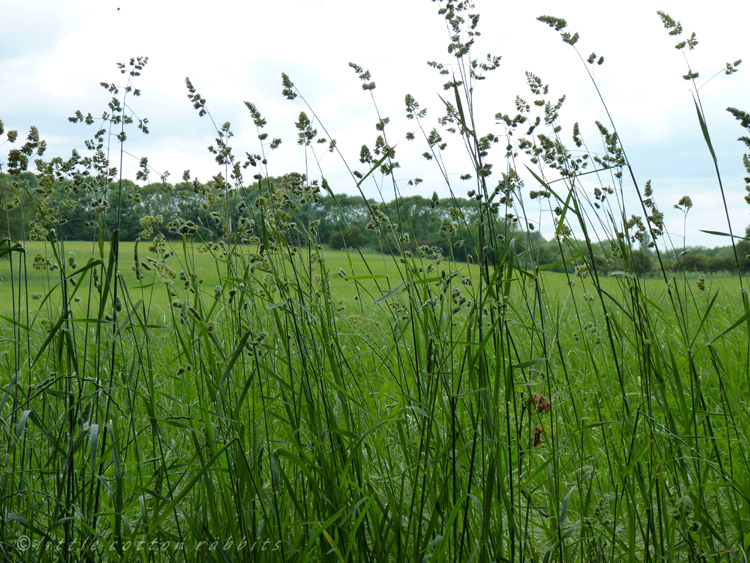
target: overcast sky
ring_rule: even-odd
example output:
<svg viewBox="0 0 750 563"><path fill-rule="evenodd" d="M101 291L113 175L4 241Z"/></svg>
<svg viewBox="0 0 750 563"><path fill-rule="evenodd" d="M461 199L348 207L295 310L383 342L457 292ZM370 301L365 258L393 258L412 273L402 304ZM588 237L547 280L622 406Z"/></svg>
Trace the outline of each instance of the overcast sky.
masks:
<svg viewBox="0 0 750 563"><path fill-rule="evenodd" d="M419 156L427 147L403 138L415 125L404 117L404 95L409 92L428 110L427 123L431 128L441 113L444 78L425 65L428 59L450 64L447 30L436 3L425 0L305 0L182 2L131 0L2 0L2 33L0 37L0 116L7 130L18 129L21 141L35 124L50 147L46 156L67 156L93 134L93 129L66 121L76 110L100 116L110 98L98 83L123 81L114 63L145 55L150 59L136 85L143 94L131 104L137 116L149 118L151 135L142 136L133 128L125 149L137 157L146 156L156 171L169 170L176 182L186 168L204 181L220 171L206 148L216 137L209 118L200 118L186 97L185 76L190 77L217 123L232 122L235 155L259 152L257 134L243 102L252 101L268 121L265 131L284 142L268 159L272 176L305 169L304 153L296 144L295 121L305 105L300 100L288 101L281 94L281 72L286 72L309 102L353 168L364 169L357 161L361 144L374 145L377 117L372 101L348 63L352 61L372 72L379 111L392 120L386 134L397 149L399 187L403 195L449 193L437 170ZM577 55L553 30L534 19L543 14L567 19L570 32L580 32L579 50L585 56L594 51L606 59L595 75L641 185L651 178L659 207L667 214L667 226L674 235L682 235L682 214L671 208L684 194L692 197L695 206L688 216L687 245L726 245L729 240L699 233L699 229L727 230L711 157L703 141L685 74L686 64L655 12L659 8L681 22L687 35L694 31L701 44L687 56L694 71L700 72L699 86L733 60L746 60L735 75L714 77L700 92L723 177L734 228L742 233L750 220L744 197L741 134L746 133L724 108L731 106L750 111L750 44L745 27L750 18L750 4L733 0L652 2L546 1L516 3L476 0L476 11L482 14L475 54L482 57L489 52L502 56L501 67L476 88L478 133L504 134L493 116L499 112L515 115L515 95L531 100L523 72L532 71L550 85L550 99L568 96L560 118L567 140L577 120L589 147L601 147L594 120L606 123L606 114ZM337 155L321 150L323 171L335 192L355 193L355 186ZM451 151L448 161L457 195L464 195L470 184L457 179L472 168L455 137L446 136ZM497 173L504 169L502 142L491 152ZM133 178L137 161L134 157L122 169ZM405 181L418 176L426 182L410 188ZM632 198L625 201L630 214L639 212ZM7 160L8 143L0 149L0 162ZM527 189L538 189L532 178L525 178ZM386 200L392 198L392 186L382 193ZM366 188L367 196L378 196L374 187ZM542 225L542 233L549 235L551 225Z"/></svg>

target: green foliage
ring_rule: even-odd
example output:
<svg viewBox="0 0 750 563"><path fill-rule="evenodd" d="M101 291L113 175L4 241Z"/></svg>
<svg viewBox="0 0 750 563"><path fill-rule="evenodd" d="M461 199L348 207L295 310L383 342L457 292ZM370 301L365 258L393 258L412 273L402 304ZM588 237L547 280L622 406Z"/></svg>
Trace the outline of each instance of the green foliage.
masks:
<svg viewBox="0 0 750 563"><path fill-rule="evenodd" d="M390 201L367 200L362 189L365 181L380 193L409 181L398 179L395 147L387 142L393 123L375 107L377 137L359 151L362 171L352 169L352 196L332 192L314 144L336 146L295 84L282 73L283 96L306 107L295 111L298 149L319 173L269 174L269 153L281 142L260 131L268 125L255 104L245 103L258 133L258 151L236 158L231 124L215 125L217 140L209 149L218 173L205 183L185 171L178 183L147 183L151 170L144 157L135 183L121 177L104 152L105 130L116 129L122 155L133 125L146 134L148 120L135 117L130 101L146 58L118 65L126 84L101 83L111 99L100 121L78 110L71 121L99 126L82 155L44 160L46 146L34 127L0 173L7 233L25 241L0 243L3 308L0 345L0 559L11 561L605 561L697 561L734 556L747 549L750 425L747 410L750 314L739 255L750 250L750 230L723 249L664 249L668 234L655 185L639 183L614 124L597 124L604 152L589 153L579 126L573 128L574 153L564 143L559 122L565 97L554 99L541 77L526 73L533 104L517 96L514 118L498 112L507 144L500 163L492 160L501 135L477 129L474 104L477 83L498 66L499 57L473 58L479 19L471 3L447 0L438 7L448 27L450 63L429 63L441 76L451 75L436 126L424 124L428 114L411 96L406 98L406 118L446 183L450 198L397 197ZM468 151L468 170L450 172L443 157L451 135ZM188 98L200 116L216 124L206 100L187 79ZM564 32L566 20L541 16L575 50L580 36ZM721 262L736 278L687 277ZM624 215L624 190L635 190L643 215ZM351 63L372 102L376 102L371 73ZM699 125L711 154L716 157L696 90ZM472 182L465 198L456 196L452 182L457 177ZM660 13L672 36L682 32L680 23ZM543 218L555 234L548 242L538 232ZM693 202L684 196L677 205L687 217ZM595 55L580 60L590 77ZM535 190L526 188L521 173L532 176ZM252 166L253 182L245 183L244 171Z"/></svg>
<svg viewBox="0 0 750 563"><path fill-rule="evenodd" d="M362 229L356 225L352 225L345 231L336 231L331 234L329 241L331 248L340 250L347 247L360 246L364 245L366 240Z"/></svg>
<svg viewBox="0 0 750 563"><path fill-rule="evenodd" d="M649 252L642 250L633 250L631 255L632 267L632 271L634 274L642 276L651 271L654 264L654 258Z"/></svg>

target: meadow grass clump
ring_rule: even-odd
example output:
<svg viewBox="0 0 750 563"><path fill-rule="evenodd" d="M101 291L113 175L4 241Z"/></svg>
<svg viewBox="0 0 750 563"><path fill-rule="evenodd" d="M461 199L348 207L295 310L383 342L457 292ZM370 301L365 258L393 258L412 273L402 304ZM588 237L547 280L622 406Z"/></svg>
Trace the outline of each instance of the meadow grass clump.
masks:
<svg viewBox="0 0 750 563"><path fill-rule="evenodd" d="M297 116L298 146L315 169L271 179L269 160L281 141L264 132L267 123L254 103L245 103L258 133L259 149L238 161L231 145L232 124L217 125L196 85L186 79L189 100L219 135L210 149L221 172L204 184L186 172L175 186L163 180L165 197L194 198L205 213L199 224L186 218L143 214L139 239L124 243L117 228L124 204L137 208L142 194L111 165L110 142L126 143L125 127L149 128L127 109L146 58L119 65L127 84L102 83L113 100L103 123L79 111L71 120L100 126L82 154L44 161L45 146L36 129L7 159L12 201L33 201L35 214L23 217L31 239L0 243L2 318L0 414L4 439L0 448L0 559L21 561L742 561L748 546L749 504L748 417L750 312L735 245L736 274L717 278L670 272L661 256L668 238L655 187L638 181L613 123L597 123L605 152L591 152L577 125L572 132L578 153L567 150L558 121L565 99L552 99L541 77L526 73L534 107L519 97L515 116L496 114L508 142L500 175L489 156L501 137L474 121L473 97L479 80L499 67L499 57L476 60L472 54L479 18L468 13L471 4L448 1L439 8L451 32L451 64L429 63L446 78L444 111L435 128L427 124L427 110L407 94L408 140L425 142L425 159L438 166L454 201L444 209L436 193L429 202L440 218L434 245L413 238L413 216L403 211L394 170L399 168L388 119L377 112L377 137L350 171L363 199L365 182L394 190L394 205L367 203L367 231L376 235L380 251L362 247L363 236L341 217L336 229L342 250L327 247L309 210L326 194L336 200L322 170L319 148L338 154L339 148L289 76L282 74L283 95L303 108ZM472 182L469 208L458 200L442 155L449 149L445 137L459 137L473 164L461 177ZM545 264L525 213L532 199L548 210L562 262ZM89 242L64 240L62 210L81 192L90 203L81 213L96 235ZM579 38L562 19L542 16L575 49ZM624 191L636 189L643 215L624 214ZM350 64L373 101L376 83L366 69ZM535 186L528 196L517 165L525 155ZM696 93L699 126L716 163L707 124ZM645 258L657 262L660 278L642 277ZM32 169L39 187L31 191L20 175ZM661 15L672 36L682 31L678 22ZM257 192L245 184L244 171L252 166ZM750 127L743 112L733 110L742 127ZM142 158L139 181L152 171ZM684 197L678 204L687 215L691 201ZM593 53L583 65L603 64Z"/></svg>

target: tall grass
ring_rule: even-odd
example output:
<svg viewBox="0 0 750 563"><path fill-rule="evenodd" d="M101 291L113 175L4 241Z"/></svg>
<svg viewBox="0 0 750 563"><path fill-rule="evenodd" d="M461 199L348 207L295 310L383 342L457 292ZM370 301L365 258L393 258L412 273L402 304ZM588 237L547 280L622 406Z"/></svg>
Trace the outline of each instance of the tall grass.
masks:
<svg viewBox="0 0 750 563"><path fill-rule="evenodd" d="M211 207L244 190L243 165L255 167L263 195L243 204L238 225L221 212L205 218L211 229L177 219L165 225L160 217L144 217L142 239L126 254L116 231L105 232L103 216L138 201L138 192L107 194L106 187L121 174L126 126L147 130L147 121L134 119L129 100L145 59L122 65L126 86L103 85L113 97L107 119L86 146L92 155L45 161L37 130L8 158L11 175L33 166L41 187L30 232L47 247L32 258L26 241L5 241L0 252L9 262L12 305L3 317L1 421L0 554L9 561L744 561L749 546L748 392L750 315L737 255L739 291L711 291L710 280L665 275L658 285L635 276L638 241L658 254L668 238L652 187L631 168L614 124L599 125L604 153L591 152L575 126L576 154L567 149L557 120L563 100L547 100L548 89L537 76L526 75L538 110L520 100L516 117L497 114L509 140L507 154L493 170L488 155L499 138L474 121L474 90L483 75L498 68L497 57L479 64L471 50L478 19L466 16L467 3L448 2L441 9L451 34L452 67L432 64L449 78L440 125L461 140L472 162L477 222L452 209L439 232L455 246L472 237L476 254L464 265L434 247L410 248L410 218L372 206L370 224L388 251L379 258L358 248L338 254L323 248L314 224L301 224L297 211L330 190L315 147L321 138L334 153L337 146L291 79L283 74L284 96L306 106L297 121L298 142L310 169L272 184L265 121L254 104L246 104L258 131L261 150L242 163L233 154L231 125L218 126L213 154L222 171L207 185L185 176L172 196L189 187ZM526 255L507 242L514 220L524 225L530 198L546 202L557 240L577 258L565 275L564 292L550 290L554 277L535 265L533 239ZM57 237L53 184L91 192L91 219L101 226L86 255ZM371 181L398 194L394 145L386 121L376 112L381 135L351 171L357 189ZM447 146L414 97L406 96L406 115L455 196L442 156ZM207 102L188 79L189 98L201 115L211 116ZM623 202L635 188L643 216L628 218ZM708 127L696 92L697 122L716 163ZM544 17L574 49L577 40L559 19ZM368 71L351 65L368 93L376 87ZM520 174L534 176L538 189L524 194ZM162 234L167 228L183 235L173 250ZM287 244L291 230L306 237L303 247ZM345 301L331 287L347 285ZM30 271L41 279L30 292ZM73 120L95 123L80 111ZM150 173L145 159L138 177ZM110 155L109 138L120 143ZM717 189L724 195L717 164Z"/></svg>

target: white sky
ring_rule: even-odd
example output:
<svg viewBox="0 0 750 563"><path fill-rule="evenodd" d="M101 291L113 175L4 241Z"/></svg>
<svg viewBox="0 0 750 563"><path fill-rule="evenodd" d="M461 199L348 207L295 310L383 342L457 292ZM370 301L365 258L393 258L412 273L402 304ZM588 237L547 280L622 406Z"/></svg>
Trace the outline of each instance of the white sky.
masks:
<svg viewBox="0 0 750 563"><path fill-rule="evenodd" d="M447 32L437 4L426 0L306 0L182 2L133 0L0 0L3 30L0 39L0 116L7 130L18 129L20 143L34 124L50 147L46 156L69 156L72 147L84 153L83 141L96 130L66 121L77 110L99 117L110 99L98 83L122 80L114 64L144 54L150 61L136 84L144 94L132 103L137 116L149 118L151 134L145 137L132 128L125 149L138 156L147 156L153 169L170 171L175 182L186 168L204 181L220 171L206 148L216 137L208 118L199 118L186 96L185 77L190 77L217 123L232 122L235 155L260 152L255 130L243 101L254 102L268 122L265 132L284 141L268 160L272 175L304 170L304 153L296 144L295 120L305 107L300 100L288 101L281 94L281 71L289 75L314 109L354 169L364 170L358 159L360 145L374 146L377 117L370 98L347 63L354 62L371 71L378 88L374 92L381 114L392 119L386 134L397 149L401 194L448 195L438 170L419 157L427 146L403 138L415 125L404 117L404 94L411 93L428 111L426 126L432 127L440 113L443 78L425 64L428 59L450 64ZM682 23L687 36L694 30L700 43L688 56L693 70L700 72L699 86L730 61L745 60L733 76L719 75L700 91L723 178L735 232L743 233L750 220L744 198L741 134L747 134L724 108L731 106L750 112L750 45L744 23L750 19L750 4L733 0L652 2L532 1L522 3L476 0L476 10L482 15L475 54L482 57L488 52L502 56L502 64L475 91L480 133L504 133L492 117L498 112L515 115L515 95L531 100L523 72L532 71L550 85L550 99L568 96L561 115L564 137L569 140L573 122L578 121L589 147L601 147L593 120L606 123L606 115L580 61L554 30L534 20L540 14L566 18L569 32L580 32L579 49L585 58L592 50L606 58L603 66L596 67L597 79L641 185L652 178L658 205L667 215L667 226L674 235L683 233L682 214L671 208L684 195L691 195L695 206L688 216L687 245L724 246L729 240L699 233L699 229L726 231L726 221L710 156L702 138L685 74L685 62L655 12L660 8ZM355 186L336 155L324 153L322 168L335 192L355 193ZM461 183L457 177L472 170L455 137L443 135L455 150L448 160L456 195L464 195L472 182ZM502 142L491 154L498 175L505 167ZM138 161L132 159L123 168L131 179ZM418 176L426 181L415 189L405 181ZM0 161L6 161L9 144L0 147ZM632 199L627 200L628 213L639 212ZM525 178L527 188L538 189L532 178Z"/></svg>

